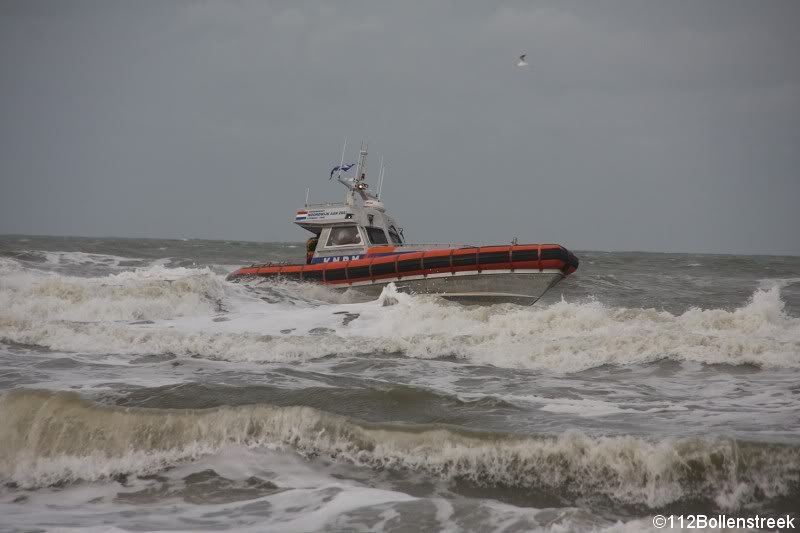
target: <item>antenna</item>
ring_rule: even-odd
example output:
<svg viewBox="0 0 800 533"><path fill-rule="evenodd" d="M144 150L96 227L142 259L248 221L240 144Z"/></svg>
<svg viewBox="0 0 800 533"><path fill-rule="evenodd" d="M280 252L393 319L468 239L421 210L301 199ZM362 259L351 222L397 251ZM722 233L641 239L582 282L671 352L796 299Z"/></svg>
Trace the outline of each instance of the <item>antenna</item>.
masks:
<svg viewBox="0 0 800 533"><path fill-rule="evenodd" d="M341 177L342 172L341 168L343 164L346 149L347 141L347 137L345 137L343 149L339 167L339 172L337 178L338 179L342 178Z"/></svg>
<svg viewBox="0 0 800 533"><path fill-rule="evenodd" d="M380 172L379 185L377 193L377 198L381 197L382 188L384 179L385 171L384 159L382 155L381 157L380 168Z"/></svg>
<svg viewBox="0 0 800 533"><path fill-rule="evenodd" d="M309 199L310 187L307 187L306 190L306 196L305 203L305 207L308 207L309 203Z"/></svg>

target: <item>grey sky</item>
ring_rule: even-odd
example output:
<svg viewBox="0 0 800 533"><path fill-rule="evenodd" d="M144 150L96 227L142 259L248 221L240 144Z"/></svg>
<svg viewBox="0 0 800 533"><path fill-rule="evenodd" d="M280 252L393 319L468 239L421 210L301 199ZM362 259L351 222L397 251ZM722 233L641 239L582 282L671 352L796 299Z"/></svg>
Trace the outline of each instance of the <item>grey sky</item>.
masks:
<svg viewBox="0 0 800 533"><path fill-rule="evenodd" d="M347 135L350 139L349 161L362 137L370 142L370 183L375 187L379 155L388 160L385 200L411 241L556 242L578 249L800 254L800 1L527 2L249 2L0 0L0 233L220 238L255 240L303 240L307 235L291 222L310 185L312 200L340 200L344 188L326 180ZM529 68L515 68L516 56L527 51Z"/></svg>

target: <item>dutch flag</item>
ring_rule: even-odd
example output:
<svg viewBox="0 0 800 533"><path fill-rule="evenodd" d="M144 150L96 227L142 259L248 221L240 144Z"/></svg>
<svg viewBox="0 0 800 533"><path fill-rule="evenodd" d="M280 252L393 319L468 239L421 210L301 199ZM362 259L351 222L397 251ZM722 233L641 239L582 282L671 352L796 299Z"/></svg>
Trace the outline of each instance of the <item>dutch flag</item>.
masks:
<svg viewBox="0 0 800 533"><path fill-rule="evenodd" d="M308 214L306 210L300 210L296 212L296 216L295 219L297 221L304 220L307 218L307 214Z"/></svg>

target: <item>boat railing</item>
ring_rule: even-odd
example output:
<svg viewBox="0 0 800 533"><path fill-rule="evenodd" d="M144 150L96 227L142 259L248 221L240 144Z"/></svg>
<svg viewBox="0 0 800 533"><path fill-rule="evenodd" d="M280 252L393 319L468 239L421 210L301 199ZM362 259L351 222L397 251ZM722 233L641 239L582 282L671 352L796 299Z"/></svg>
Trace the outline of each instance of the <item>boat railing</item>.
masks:
<svg viewBox="0 0 800 533"><path fill-rule="evenodd" d="M309 203L304 206L305 209L312 208L336 207L346 207L346 204L339 202L323 202L321 203Z"/></svg>
<svg viewBox="0 0 800 533"><path fill-rule="evenodd" d="M285 260L283 261L271 261L264 263L253 263L247 268L261 267L284 266L292 266L298 264L289 260Z"/></svg>
<svg viewBox="0 0 800 533"><path fill-rule="evenodd" d="M427 242L425 243L404 243L399 247L422 248L432 249L435 248L469 248L474 247L473 245L461 243L433 243Z"/></svg>

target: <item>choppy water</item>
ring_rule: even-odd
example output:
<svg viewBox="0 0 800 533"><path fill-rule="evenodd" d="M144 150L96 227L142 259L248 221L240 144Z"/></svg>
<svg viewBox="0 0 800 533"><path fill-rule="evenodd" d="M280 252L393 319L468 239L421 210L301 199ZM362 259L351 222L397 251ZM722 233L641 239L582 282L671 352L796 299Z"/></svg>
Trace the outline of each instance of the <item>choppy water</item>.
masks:
<svg viewBox="0 0 800 533"><path fill-rule="evenodd" d="M81 239L5 236L0 245L0 529L253 530L529 531L644 530L654 513L724 513L735 516L796 513L800 491L800 258L582 252L580 269L533 307L463 307L438 300L386 293L376 302L354 303L323 288L283 283L230 284L223 274L250 261L302 258L302 245L199 241Z"/></svg>

